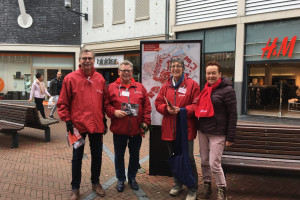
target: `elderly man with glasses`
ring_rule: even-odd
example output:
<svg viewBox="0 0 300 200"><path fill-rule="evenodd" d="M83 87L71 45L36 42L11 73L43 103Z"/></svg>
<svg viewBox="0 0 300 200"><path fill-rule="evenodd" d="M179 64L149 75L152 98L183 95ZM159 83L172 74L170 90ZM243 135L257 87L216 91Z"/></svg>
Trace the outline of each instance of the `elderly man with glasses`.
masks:
<svg viewBox="0 0 300 200"><path fill-rule="evenodd" d="M124 156L127 145L128 145L130 157L129 158L128 175L127 173L128 182L132 189L136 190L140 189L135 179L139 166L139 153L142 141L140 129L141 125L146 128L151 124L151 105L146 90L142 84L137 82L132 78L133 70L133 64L126 60L120 63L118 73L120 77L114 82L109 85L108 86L105 93L105 109L106 113L111 119L111 124L110 129L113 134L114 149L115 155L115 169L118 182L116 188L118 192L122 192L124 189L124 183L126 179L124 161Z"/></svg>
<svg viewBox="0 0 300 200"><path fill-rule="evenodd" d="M67 131L74 135L73 129L76 128L84 139L85 139L88 134L91 154L91 176L92 188L98 196L102 197L105 196L105 192L101 185L99 180L101 168L102 159L103 134L105 131L105 126L104 119L105 119L103 107L104 103L104 97L105 81L101 74L95 71L94 64L94 59L95 57L93 52L89 50L82 50L80 56L80 65L78 70L67 75L64 80L59 99L57 104L59 117L66 122ZM84 151L84 144L78 148L73 148L72 169L72 192L69 200L75 200L79 199L79 191L81 180L81 175L82 159Z"/></svg>

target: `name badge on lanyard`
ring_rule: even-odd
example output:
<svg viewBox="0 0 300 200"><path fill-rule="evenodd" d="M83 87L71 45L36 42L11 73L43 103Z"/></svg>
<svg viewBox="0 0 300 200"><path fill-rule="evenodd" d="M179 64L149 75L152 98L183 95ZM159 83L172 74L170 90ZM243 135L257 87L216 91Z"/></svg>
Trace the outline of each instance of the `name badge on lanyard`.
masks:
<svg viewBox="0 0 300 200"><path fill-rule="evenodd" d="M125 90L127 91L122 91L122 96L124 96L129 97L129 93L130 95L129 91Z"/></svg>
<svg viewBox="0 0 300 200"><path fill-rule="evenodd" d="M180 87L179 88L178 92L182 94L185 94L186 92L186 88Z"/></svg>

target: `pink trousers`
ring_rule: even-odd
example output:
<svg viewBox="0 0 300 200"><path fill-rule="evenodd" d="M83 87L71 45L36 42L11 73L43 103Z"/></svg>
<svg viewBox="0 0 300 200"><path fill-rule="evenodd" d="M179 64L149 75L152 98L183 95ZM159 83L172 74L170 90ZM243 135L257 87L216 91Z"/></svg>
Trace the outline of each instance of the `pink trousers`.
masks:
<svg viewBox="0 0 300 200"><path fill-rule="evenodd" d="M223 151L225 147L225 135L221 135L205 134L200 131L198 131L199 138L199 142L201 158L201 165L203 177L204 182L211 182L211 174L213 174L216 180L216 184L218 188L222 187L226 187L226 182L223 170L221 166L221 159Z"/></svg>

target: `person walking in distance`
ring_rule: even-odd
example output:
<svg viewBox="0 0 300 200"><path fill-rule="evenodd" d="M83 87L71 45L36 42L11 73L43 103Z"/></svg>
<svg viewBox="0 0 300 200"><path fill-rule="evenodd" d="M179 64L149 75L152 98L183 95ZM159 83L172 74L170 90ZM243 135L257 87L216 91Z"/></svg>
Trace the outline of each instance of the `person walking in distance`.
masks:
<svg viewBox="0 0 300 200"><path fill-rule="evenodd" d="M97 195L101 197L105 196L105 192L100 183L100 176L102 161L103 135L105 131L103 107L103 100L105 85L105 81L101 74L95 71L94 64L95 54L89 50L81 50L79 61L80 62L79 69L67 75L64 79L60 95L60 97L57 102L58 112L60 119L66 122L67 131L74 135L73 128L75 127L84 139L88 136L89 140L91 155L91 175L92 189ZM72 192L69 200L78 200L80 195L79 191L81 180L81 174L82 160L85 144L76 149L73 147L72 170Z"/></svg>
<svg viewBox="0 0 300 200"><path fill-rule="evenodd" d="M55 104L52 109L49 117L51 119L55 119L53 115L57 107L57 103L62 86L62 76L61 72L57 72L57 74L55 78L51 80L49 90L50 94L53 96Z"/></svg>
<svg viewBox="0 0 300 200"><path fill-rule="evenodd" d="M33 96L36 104L36 107L40 112L43 118L46 119L45 113L44 110L43 102L45 99L45 95L47 94L50 98L51 96L47 90L47 89L44 84L44 76L38 73L36 75L36 79L32 86L30 94L30 98L29 98L28 102L31 103Z"/></svg>

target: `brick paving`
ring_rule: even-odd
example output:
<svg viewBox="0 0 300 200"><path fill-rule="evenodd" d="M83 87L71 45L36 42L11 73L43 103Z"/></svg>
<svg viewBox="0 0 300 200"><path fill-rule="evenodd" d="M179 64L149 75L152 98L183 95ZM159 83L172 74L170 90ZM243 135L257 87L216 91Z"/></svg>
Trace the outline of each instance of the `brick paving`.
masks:
<svg viewBox="0 0 300 200"><path fill-rule="evenodd" d="M41 130L26 128L20 131L19 140L19 148L11 149L11 136L0 133L0 200L32 199L67 200L70 193L71 169L71 163L72 149L67 146L65 135L65 123L61 121L51 126L51 142L47 143L44 142L44 132ZM300 176L290 176L263 174L248 174L228 173L227 179L229 199L240 200L300 200ZM170 197L169 192L173 184L173 180L171 177L159 176L149 176L149 163L147 157L149 153L149 137L146 136L143 140L140 157L140 159L146 159L141 165L145 173L137 173L137 180L140 187L146 195L144 199L185 199L187 190L185 189L178 197ZM89 145L86 144L82 170L82 181L80 191L81 195L80 199L88 199L92 193L90 181L90 156ZM93 199L139 199L137 196L126 183L124 193L118 193L115 188L116 184L115 182L106 189L107 196L103 198L97 197ZM100 179L102 184L111 181L115 177L114 166L113 162L107 153L103 152L103 161L101 175ZM199 147L195 141L195 158L198 169L199 177L199 192L202 185L201 178ZM113 149L112 134L108 133L104 138L104 144L110 152L114 153ZM216 187L213 183L213 189L214 193L211 199L216 199ZM126 167L128 164L128 152L126 152ZM45 108L48 115L50 110ZM56 112L54 117L58 118Z"/></svg>

